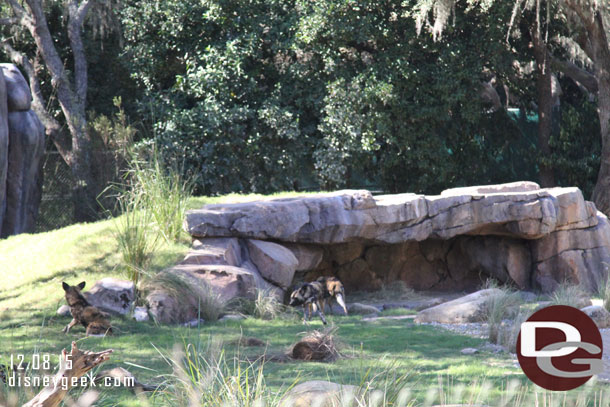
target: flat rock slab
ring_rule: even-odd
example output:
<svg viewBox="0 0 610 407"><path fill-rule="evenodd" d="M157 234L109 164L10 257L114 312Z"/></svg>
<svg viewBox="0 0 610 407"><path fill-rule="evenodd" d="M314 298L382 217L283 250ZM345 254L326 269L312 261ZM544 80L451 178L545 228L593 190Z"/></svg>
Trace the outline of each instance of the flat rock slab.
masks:
<svg viewBox="0 0 610 407"><path fill-rule="evenodd" d="M498 289L492 288L478 291L460 298L420 311L415 319L416 323L433 323L456 324L482 321L484 318L485 307L490 298L496 295L500 295L503 293Z"/></svg>
<svg viewBox="0 0 610 407"><path fill-rule="evenodd" d="M448 239L463 234L491 234L530 239L540 238L555 230L573 225L590 226L596 223L593 207L586 202L577 188L563 188L541 189L531 182L510 186L505 185L449 190L437 196L405 194L374 196L367 190L347 190L311 196L233 204L208 205L200 209L187 212L186 227L189 233L196 237L238 237L291 242L327 244L332 243L345 243L356 240L380 243L396 243L408 241L419 241L431 238Z"/></svg>
<svg viewBox="0 0 610 407"><path fill-rule="evenodd" d="M185 257L181 264L199 265L214 264L234 266L238 267L242 264L241 251L240 245L238 239L234 238L203 238L193 240L193 249Z"/></svg>

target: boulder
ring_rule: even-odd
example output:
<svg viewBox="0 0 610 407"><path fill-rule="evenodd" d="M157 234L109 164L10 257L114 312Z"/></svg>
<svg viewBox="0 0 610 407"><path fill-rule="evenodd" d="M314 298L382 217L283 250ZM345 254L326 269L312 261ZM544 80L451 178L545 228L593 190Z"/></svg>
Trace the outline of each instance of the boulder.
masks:
<svg viewBox="0 0 610 407"><path fill-rule="evenodd" d="M168 292L159 290L155 290L147 295L146 300L151 315L156 322L162 324L173 324L191 320L198 317L197 309L194 306L190 301L180 301Z"/></svg>
<svg viewBox="0 0 610 407"><path fill-rule="evenodd" d="M63 304L65 305L60 306L56 312L58 316L71 316L70 308L67 304Z"/></svg>
<svg viewBox="0 0 610 407"><path fill-rule="evenodd" d="M290 250L298 261L296 271L306 271L315 269L321 262L324 254L323 250L319 247L311 245L295 244L287 243L283 245Z"/></svg>
<svg viewBox="0 0 610 407"><path fill-rule="evenodd" d="M238 297L254 299L257 287L255 274L248 269L224 265L178 265L161 272L169 274L169 279L177 279L184 288L178 289L171 287L152 285L152 291L147 295L146 300L151 314L158 323L184 323L199 318L200 308L203 300L211 295L217 296L219 302L224 303Z"/></svg>
<svg viewBox="0 0 610 407"><path fill-rule="evenodd" d="M610 313L604 307L596 305L593 305L582 308L581 311L588 315L595 323L599 329L604 329L610 327Z"/></svg>
<svg viewBox="0 0 610 407"><path fill-rule="evenodd" d="M193 249L185 257L181 264L192 265L216 264L233 266L237 267L241 266L242 261L241 256L241 248L238 239L234 238L204 238L200 239L195 239L193 243Z"/></svg>
<svg viewBox="0 0 610 407"><path fill-rule="evenodd" d="M339 276L347 290L374 290L398 280L417 290L473 290L489 277L522 289L553 291L563 280L578 283L594 292L604 274L604 264L610 263L610 224L605 216L597 212L593 204L585 200L578 188L556 188L542 189L531 181L507 184L456 188L444 191L439 195L400 194L374 196L365 190L347 190L315 195L232 204L207 205L200 209L186 212L185 227L194 238L236 238L245 240L251 262L266 281L285 289L293 282L295 270L306 272L304 277L309 280L322 275ZM207 260L222 265L226 260L215 257Z"/></svg>
<svg viewBox="0 0 610 407"><path fill-rule="evenodd" d="M135 298L135 287L133 282L114 278L105 278L98 281L87 291L83 293L86 299L94 306L104 311L118 315L125 315L129 312Z"/></svg>
<svg viewBox="0 0 610 407"><path fill-rule="evenodd" d="M180 265L170 268L167 272L181 277L198 293L203 296L207 295L210 288L219 296L222 301L227 302L234 298L239 297L254 299L257 287L256 282L256 278L250 270L238 267L222 265ZM195 300L193 306L199 301Z"/></svg>
<svg viewBox="0 0 610 407"><path fill-rule="evenodd" d="M8 163L6 185L6 210L2 228L2 237L16 234L34 231L35 223L41 196L41 173L40 168L44 151L45 137L44 128L34 111L23 111L8 113L9 142Z"/></svg>
<svg viewBox="0 0 610 407"><path fill-rule="evenodd" d="M553 292L560 283L566 281L581 285L591 292L597 291L598 285L606 272L606 265L610 263L610 224L606 216L601 213L596 213L597 225L585 229L561 230L552 233L531 243L533 265L533 280L538 289L547 292Z"/></svg>
<svg viewBox="0 0 610 407"><path fill-rule="evenodd" d="M383 243L395 243L432 238L446 239L468 233L505 235L530 239L540 237L555 229L557 223L558 199L547 191L543 190L503 193L478 194L453 192L435 196L427 196L412 194L386 195L372 197L368 191L346 191L285 199L235 204L209 205L201 209L187 212L186 227L193 236L228 236L259 239L270 239L291 242L326 244L351 242L356 240ZM359 205L359 197L366 195L365 204ZM585 219L569 219L574 223Z"/></svg>
<svg viewBox="0 0 610 407"><path fill-rule="evenodd" d="M364 401L358 396L359 390L358 386L348 385L341 385L333 382L316 380L314 381L309 381L296 385L287 392L280 402L280 407L309 407L313 406L320 407L327 407L349 405L357 398L362 402Z"/></svg>
<svg viewBox="0 0 610 407"><path fill-rule="evenodd" d="M290 250L276 243L250 239L247 243L250 259L264 278L269 281L276 284L286 290L292 283L293 277L299 262Z"/></svg>
<svg viewBox="0 0 610 407"><path fill-rule="evenodd" d="M32 98L28 84L18 68L14 64L6 63L2 63L0 66L5 78L6 84L8 108L10 112L25 111L30 110Z"/></svg>
<svg viewBox="0 0 610 407"><path fill-rule="evenodd" d="M222 322L237 321L242 320L246 318L244 315L238 314L229 314L225 315L218 320L218 322Z"/></svg>
<svg viewBox="0 0 610 407"><path fill-rule="evenodd" d="M415 323L429 323L434 322L438 323L455 324L471 322L479 322L485 320L485 308L490 298L493 296L502 294L501 290L493 288L482 290L436 306L422 310L417 315L415 319Z"/></svg>

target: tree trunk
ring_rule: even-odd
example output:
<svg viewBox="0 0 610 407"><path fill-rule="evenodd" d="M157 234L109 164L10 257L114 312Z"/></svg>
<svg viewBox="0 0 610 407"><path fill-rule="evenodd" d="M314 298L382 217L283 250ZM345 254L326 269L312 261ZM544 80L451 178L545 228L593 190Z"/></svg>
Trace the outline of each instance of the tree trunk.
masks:
<svg viewBox="0 0 610 407"><path fill-rule="evenodd" d="M605 63L606 69L599 69L604 72L599 74L598 87L599 85L598 102L598 112L601 130L602 150L600 167L596 184L594 189L592 198L598 209L607 215L610 215L610 54Z"/></svg>
<svg viewBox="0 0 610 407"><path fill-rule="evenodd" d="M539 179L541 187L551 187L555 186L555 180L553 168L551 162L551 155L550 140L552 132L552 115L553 105L551 61L540 27L540 11L538 8L536 22L531 33L537 70L537 93L538 115L538 147L540 160L539 161Z"/></svg>
<svg viewBox="0 0 610 407"><path fill-rule="evenodd" d="M75 123L72 123L73 129L71 129L72 137L72 154L71 171L75 182L73 191L74 207L74 219L79 222L96 220L97 214L97 210L98 206L97 199L98 188L92 175L91 160L91 144L89 136L86 130L86 123L83 116L79 115L74 119Z"/></svg>
<svg viewBox="0 0 610 407"><path fill-rule="evenodd" d="M593 62L594 68L594 75L597 80L598 90L597 94L598 100L598 113L600 124L600 128L602 149L600 167L592 198L598 210L610 216L610 44L607 37L603 19L600 10L585 3L575 0L566 0L565 4L579 20L581 26L576 39L579 45Z"/></svg>
<svg viewBox="0 0 610 407"><path fill-rule="evenodd" d="M66 141L61 137L54 137L54 141L63 157L71 168L75 184L73 194L75 212L74 221L91 221L97 217L97 193L99 188L93 175L91 164L91 144L87 130L86 114L85 110L87 90L87 62L82 37L83 22L91 6L91 0L72 0L67 3L68 15L68 35L74 60L73 81L70 80L68 72L55 47L55 42L50 32L44 11L42 0L25 0L30 12L24 8L18 0L6 0L15 14L15 19L23 26L28 29L34 40L46 67L51 76L51 82L56 91L57 98L71 135L71 152L66 151ZM46 120L52 126L51 135L60 136L53 120ZM33 90L34 101L37 102L39 88L35 86ZM35 77L34 71L30 77Z"/></svg>

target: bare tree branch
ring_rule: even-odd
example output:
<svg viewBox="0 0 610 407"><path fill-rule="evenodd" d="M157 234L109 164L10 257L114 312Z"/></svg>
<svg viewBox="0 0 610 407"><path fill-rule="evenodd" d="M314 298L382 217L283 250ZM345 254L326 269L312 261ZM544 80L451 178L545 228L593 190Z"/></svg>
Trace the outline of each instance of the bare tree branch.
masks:
<svg viewBox="0 0 610 407"><path fill-rule="evenodd" d="M15 17L19 23L25 26L30 30L34 28L34 24L31 17L23 7L17 0L5 0L9 4L15 15Z"/></svg>
<svg viewBox="0 0 610 407"><path fill-rule="evenodd" d="M69 5L69 17L68 34L74 58L74 76L76 96L79 98L78 103L85 104L87 91L87 64L85 51L81 32L85 16L89 10L91 4L90 0L85 0L79 5L77 0L72 0Z"/></svg>
<svg viewBox="0 0 610 407"><path fill-rule="evenodd" d="M551 62L553 70L561 72L576 82L584 86L590 93L597 93L598 89L598 83L595 76L571 62L551 57Z"/></svg>

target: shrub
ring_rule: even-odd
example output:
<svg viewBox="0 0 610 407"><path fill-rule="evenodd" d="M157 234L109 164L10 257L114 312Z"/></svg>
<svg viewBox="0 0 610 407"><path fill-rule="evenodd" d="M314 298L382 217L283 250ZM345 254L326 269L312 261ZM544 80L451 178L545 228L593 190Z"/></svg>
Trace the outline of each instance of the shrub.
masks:
<svg viewBox="0 0 610 407"><path fill-rule="evenodd" d="M607 264L605 264L604 277L600 280L597 291L597 296L603 300L603 305L606 310L610 311L610 278Z"/></svg>
<svg viewBox="0 0 610 407"><path fill-rule="evenodd" d="M285 311L285 307L277 298L271 290L257 289L254 300L242 297L234 298L228 306L228 308L240 313L251 316L258 319L271 320L277 318L281 313Z"/></svg>
<svg viewBox="0 0 610 407"><path fill-rule="evenodd" d="M586 303L589 296L586 291L579 285L572 284L568 282L562 282L550 296L550 300L553 305L565 305L577 308L581 308L587 305Z"/></svg>
<svg viewBox="0 0 610 407"><path fill-rule="evenodd" d="M488 300L485 307L485 318L488 324L489 334L489 341L492 343L499 343L499 338L500 328L503 320L515 316L522 301L520 294L509 287L503 286L499 286L490 279L486 284L486 288L495 288L499 290L498 294L492 295Z"/></svg>
<svg viewBox="0 0 610 407"><path fill-rule="evenodd" d="M192 182L183 179L176 168L169 166L165 166L157 152L156 146L153 144L139 153L132 153L132 159L128 175L131 188L129 193L143 197L139 202L152 216L160 234L167 242L178 241L182 233L182 228L187 202L192 192Z"/></svg>
<svg viewBox="0 0 610 407"><path fill-rule="evenodd" d="M142 194L129 193L118 197L118 204L122 215L116 218L114 223L115 229L115 236L117 240L119 250L127 277L137 288L143 273L146 269L153 254L158 244L158 239L156 234L151 232L154 227L153 217L150 211L141 204Z"/></svg>

